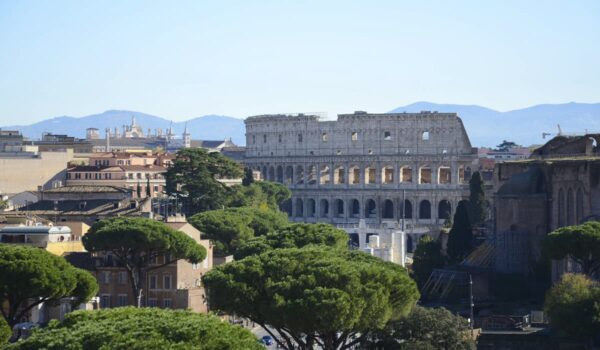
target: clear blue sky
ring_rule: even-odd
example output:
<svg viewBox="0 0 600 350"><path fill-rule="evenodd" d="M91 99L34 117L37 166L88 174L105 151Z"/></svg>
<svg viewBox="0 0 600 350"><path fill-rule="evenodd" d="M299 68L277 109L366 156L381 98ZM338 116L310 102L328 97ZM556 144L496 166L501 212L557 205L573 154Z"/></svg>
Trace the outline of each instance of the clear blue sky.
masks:
<svg viewBox="0 0 600 350"><path fill-rule="evenodd" d="M424 100L441 103L479 104L500 110L509 110L541 103L600 102L600 1L348 1L286 1L282 0L204 1L120 1L0 0L0 124L24 124L59 115L81 116L111 109L131 109L178 120L209 114L219 114L240 117L262 113L289 112L327 112L331 114L361 110L383 112L405 104Z"/></svg>

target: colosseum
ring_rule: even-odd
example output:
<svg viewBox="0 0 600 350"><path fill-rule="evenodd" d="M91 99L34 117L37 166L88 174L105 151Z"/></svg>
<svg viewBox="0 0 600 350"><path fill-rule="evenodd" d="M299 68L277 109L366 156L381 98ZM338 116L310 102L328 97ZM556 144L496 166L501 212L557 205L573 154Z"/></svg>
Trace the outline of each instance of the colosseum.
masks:
<svg viewBox="0 0 600 350"><path fill-rule="evenodd" d="M408 235L407 249L411 251L412 241L422 234L437 236L440 226L451 216L459 201L467 197L471 165L476 156L461 120L455 113L439 113L435 112L374 114L363 112L338 115L337 121L321 121L317 115L263 115L246 118L246 165L260 172L264 179L286 184L292 191L292 198L286 209L291 220L306 222L328 222L343 228L357 227L360 220L372 230L383 227L402 227Z"/></svg>

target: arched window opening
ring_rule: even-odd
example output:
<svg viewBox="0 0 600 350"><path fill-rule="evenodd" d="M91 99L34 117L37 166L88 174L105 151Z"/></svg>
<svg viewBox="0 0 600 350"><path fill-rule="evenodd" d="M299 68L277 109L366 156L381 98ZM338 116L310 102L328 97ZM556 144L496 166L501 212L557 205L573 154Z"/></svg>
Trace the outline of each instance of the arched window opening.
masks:
<svg viewBox="0 0 600 350"><path fill-rule="evenodd" d="M334 184L344 184L345 182L345 170L343 166L338 166L340 167L336 167L334 173Z"/></svg>
<svg viewBox="0 0 600 350"><path fill-rule="evenodd" d="M388 199L384 201L383 211L382 216L384 219L393 219L394 217L394 206L393 201Z"/></svg>
<svg viewBox="0 0 600 350"><path fill-rule="evenodd" d="M360 203L358 199L353 199L352 201L351 199L350 211L351 217L355 218L359 218L360 216Z"/></svg>
<svg viewBox="0 0 600 350"><path fill-rule="evenodd" d="M335 208L335 217L336 217L340 218L344 216L344 204L343 200L339 199L336 199L335 202L334 206Z"/></svg>
<svg viewBox="0 0 600 350"><path fill-rule="evenodd" d="M296 169L296 184L303 184L304 182L304 170L302 166L297 166Z"/></svg>
<svg viewBox="0 0 600 350"><path fill-rule="evenodd" d="M300 218L304 216L304 212L303 203L302 199L298 198L297 197L295 204L295 216L299 218Z"/></svg>
<svg viewBox="0 0 600 350"><path fill-rule="evenodd" d="M357 166L352 166L349 170L349 183L352 184L359 184L360 182L360 168Z"/></svg>
<svg viewBox="0 0 600 350"><path fill-rule="evenodd" d="M293 183L293 167L291 166L287 166L285 172L285 184L290 185Z"/></svg>
<svg viewBox="0 0 600 350"><path fill-rule="evenodd" d="M393 184L394 182L394 169L395 168L387 166L389 167L384 167L382 170L382 183L387 184Z"/></svg>
<svg viewBox="0 0 600 350"><path fill-rule="evenodd" d="M367 200L365 208L365 217L368 218L372 218L376 217L377 213L376 210L377 210L375 201L372 199L368 199L370 200Z"/></svg>
<svg viewBox="0 0 600 350"><path fill-rule="evenodd" d="M420 168L419 175L419 183L422 184L431 184L432 182L432 171L430 167L426 166Z"/></svg>
<svg viewBox="0 0 600 350"><path fill-rule="evenodd" d="M330 184L331 179L330 178L330 170L328 165L321 165L320 170L320 184L325 185Z"/></svg>
<svg viewBox="0 0 600 350"><path fill-rule="evenodd" d="M441 219L445 220L450 218L451 216L451 206L449 201L447 200L442 200L439 202L438 209L438 218Z"/></svg>
<svg viewBox="0 0 600 350"><path fill-rule="evenodd" d="M316 212L315 207L315 200L313 199L309 199L306 201L307 209L306 208L307 216L309 217L315 217Z"/></svg>
<svg viewBox="0 0 600 350"><path fill-rule="evenodd" d="M440 167L438 173L438 183L441 184L450 184L451 182L451 168L447 167Z"/></svg>
<svg viewBox="0 0 600 350"><path fill-rule="evenodd" d="M284 173L283 168L282 166L278 166L277 169L277 182L282 183L284 182Z"/></svg>
<svg viewBox="0 0 600 350"><path fill-rule="evenodd" d="M309 185L313 185L316 184L317 180L317 170L315 165L310 165L308 168L308 174L307 172L308 179L308 183Z"/></svg>
<svg viewBox="0 0 600 350"><path fill-rule="evenodd" d="M412 181L412 168L408 166L405 166L401 168L401 175L400 182L405 183L411 183Z"/></svg>
<svg viewBox="0 0 600 350"><path fill-rule="evenodd" d="M419 209L419 219L431 219L431 205L429 201L428 200L424 200L420 202Z"/></svg>
<svg viewBox="0 0 600 350"><path fill-rule="evenodd" d="M365 170L365 184L375 184L376 182L376 169L373 167L367 167Z"/></svg>
<svg viewBox="0 0 600 350"><path fill-rule="evenodd" d="M320 206L320 217L325 218L329 216L329 201L326 199L322 199L321 198L319 208Z"/></svg>

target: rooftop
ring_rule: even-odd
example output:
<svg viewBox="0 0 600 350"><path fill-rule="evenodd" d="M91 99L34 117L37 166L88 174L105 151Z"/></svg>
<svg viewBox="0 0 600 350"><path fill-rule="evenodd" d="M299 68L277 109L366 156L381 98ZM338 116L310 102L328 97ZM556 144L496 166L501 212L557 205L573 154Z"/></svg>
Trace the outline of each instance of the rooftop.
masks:
<svg viewBox="0 0 600 350"><path fill-rule="evenodd" d="M128 193L132 191L130 189L114 186L98 186L76 185L66 186L45 190L44 193Z"/></svg>

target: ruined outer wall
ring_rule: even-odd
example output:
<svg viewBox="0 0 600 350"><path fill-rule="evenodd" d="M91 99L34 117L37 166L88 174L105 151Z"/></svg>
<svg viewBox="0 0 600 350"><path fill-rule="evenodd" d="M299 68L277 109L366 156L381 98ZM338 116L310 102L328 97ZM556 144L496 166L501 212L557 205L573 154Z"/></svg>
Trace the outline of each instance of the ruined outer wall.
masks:
<svg viewBox="0 0 600 350"><path fill-rule="evenodd" d="M476 157L461 120L455 113L404 113L372 114L358 113L339 115L337 121L319 121L317 116L301 115L295 116L271 115L246 118L246 164L255 170L260 171L265 179L285 183L291 188L293 196L289 210L292 218L299 221L323 221L335 223L356 223L361 217L372 223L401 219L403 199L407 199L404 215L415 225L439 225L447 215L437 215L443 212L453 213L459 201L468 195L467 184L471 162Z"/></svg>

